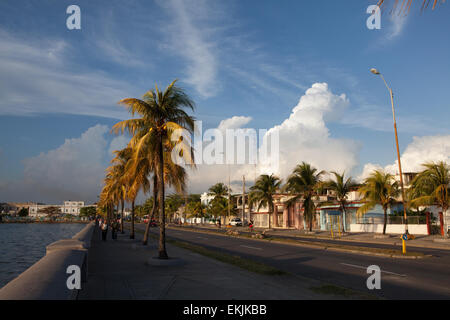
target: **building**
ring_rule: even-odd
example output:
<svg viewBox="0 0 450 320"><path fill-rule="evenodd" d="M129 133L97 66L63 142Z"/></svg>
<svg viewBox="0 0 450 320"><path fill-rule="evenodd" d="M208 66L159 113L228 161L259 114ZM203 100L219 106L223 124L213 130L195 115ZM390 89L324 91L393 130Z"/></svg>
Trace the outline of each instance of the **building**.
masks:
<svg viewBox="0 0 450 320"><path fill-rule="evenodd" d="M30 206L34 204L30 202L23 203L13 202L9 202L7 203L0 203L0 214L4 214L17 215L21 209L26 208L24 209L29 209Z"/></svg>
<svg viewBox="0 0 450 320"><path fill-rule="evenodd" d="M83 201L74 201L68 200L70 201L64 201L62 205L42 204L37 204L37 203L29 205L29 216L34 217L43 217L47 215L45 213L41 213L41 210L50 207L57 207L60 209L60 213L65 215L68 214L78 216L80 213L81 208L86 207L85 202ZM94 205L87 205L90 206L96 206Z"/></svg>
<svg viewBox="0 0 450 320"><path fill-rule="evenodd" d="M80 209L85 206L84 202L82 201L64 201L63 207L62 205L61 208L61 212L65 214L79 215L80 213Z"/></svg>

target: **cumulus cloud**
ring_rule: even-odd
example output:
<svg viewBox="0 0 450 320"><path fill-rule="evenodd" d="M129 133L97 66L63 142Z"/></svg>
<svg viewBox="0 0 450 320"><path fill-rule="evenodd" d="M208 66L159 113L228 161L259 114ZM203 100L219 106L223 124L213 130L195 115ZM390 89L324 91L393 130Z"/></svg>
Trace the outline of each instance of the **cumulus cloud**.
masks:
<svg viewBox="0 0 450 320"><path fill-rule="evenodd" d="M241 116L234 116L234 117L227 119L221 121L218 127L219 130L223 131L227 129L235 129L242 128L243 126L248 124L252 119L251 117Z"/></svg>
<svg viewBox="0 0 450 320"><path fill-rule="evenodd" d="M65 140L63 144L57 148L23 160L24 166L23 179L4 183L0 187L3 196L10 201L35 201L58 204L65 200L83 200L91 203L96 201L101 188L105 170L108 160L112 157L105 151L113 147L106 138L110 128L104 125L97 125L90 128L79 137ZM118 137L112 140L116 147L122 142Z"/></svg>
<svg viewBox="0 0 450 320"><path fill-rule="evenodd" d="M349 105L349 101L344 94L340 95L333 94L326 83L316 83L306 91L292 111L290 117L280 124L268 130L266 136L269 142L272 134L279 134L279 158L280 162L278 167L268 166L264 162L257 165L219 165L199 166L198 170L190 175L190 187L197 192L205 191L211 185L217 182L227 183L229 175L235 186L234 190L240 192L242 176L246 176L247 181L253 181L259 174L268 173L275 173L284 179L291 173L295 166L304 161L309 163L321 170L351 171L358 163L357 159L359 144L352 140L338 139L332 137L326 125L326 121L335 121ZM231 126L237 128L247 124L250 119L243 117L234 117L222 121L219 127ZM260 148L266 148L266 144L262 144Z"/></svg>
<svg viewBox="0 0 450 320"><path fill-rule="evenodd" d="M284 121L281 125L276 126L268 131L268 136L276 132L279 136L280 164L278 170L272 170L264 167L259 171L271 173L271 171L285 178L290 174L295 166L303 161L308 162L321 170L350 170L357 165L357 155L359 148L358 144L354 140L349 140L332 138L326 124L327 121L336 121L342 113L348 107L349 102L345 95L336 95L331 92L326 83L315 83L301 98L298 104L293 110L289 118Z"/></svg>
<svg viewBox="0 0 450 320"><path fill-rule="evenodd" d="M414 137L412 142L407 147L401 156L402 168L402 172L417 172L423 169L421 164L428 162L435 162L442 161L450 163L450 135L438 135L434 136ZM398 162L396 159L395 163L383 167L377 164L370 163L365 165L362 173L358 179L362 180L365 178L375 169L379 170L382 169L392 174L398 174Z"/></svg>
<svg viewBox="0 0 450 320"><path fill-rule="evenodd" d="M114 138L113 139L110 144L108 151L108 156L112 156L114 151L123 149L124 148L127 146L130 139L126 136L125 135L121 135Z"/></svg>

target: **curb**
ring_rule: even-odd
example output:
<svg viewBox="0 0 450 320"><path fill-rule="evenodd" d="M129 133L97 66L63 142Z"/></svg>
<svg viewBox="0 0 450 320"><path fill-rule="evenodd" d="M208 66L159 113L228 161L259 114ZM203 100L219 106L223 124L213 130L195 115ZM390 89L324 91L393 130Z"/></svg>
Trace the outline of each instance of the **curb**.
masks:
<svg viewBox="0 0 450 320"><path fill-rule="evenodd" d="M412 243L408 245L413 247L429 249L444 250L450 250L450 245L446 245L447 242L440 241L426 240L431 242L433 242L429 244L422 244ZM340 238L339 241L346 242L363 242L372 244L385 245L399 246L402 244L400 238L398 241L391 243L381 243L376 241L368 240L364 240L344 239ZM294 239L306 239L329 240L336 241L336 239L332 239L327 237L315 236L315 237L299 235L295 236L284 236L288 238ZM270 235L275 237L278 236L282 236L284 235ZM435 243L442 246L438 246L431 244ZM203 228L199 227L199 229L203 229L207 230L207 228ZM198 231L201 232L203 231ZM208 232L210 231L205 231Z"/></svg>
<svg viewBox="0 0 450 320"><path fill-rule="evenodd" d="M260 239L250 238L239 236L232 236L211 231L202 231L190 229L185 231L191 232L195 232L207 234L217 235L225 237L231 237L244 239L261 242L267 242L280 244L297 246L318 249L322 249L332 251L343 252L364 255L383 257L387 258L400 259L421 259L434 257L432 255L414 256L406 256L390 254L381 253L367 252L357 250L338 248L331 247L320 245L297 243L286 242L275 240L266 240ZM171 227L167 227L167 229L182 231L184 228Z"/></svg>

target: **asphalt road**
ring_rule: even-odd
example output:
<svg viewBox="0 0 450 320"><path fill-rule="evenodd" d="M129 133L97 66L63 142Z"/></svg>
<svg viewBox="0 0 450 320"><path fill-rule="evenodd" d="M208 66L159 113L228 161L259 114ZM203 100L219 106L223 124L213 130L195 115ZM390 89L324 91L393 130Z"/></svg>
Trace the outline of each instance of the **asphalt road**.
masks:
<svg viewBox="0 0 450 320"><path fill-rule="evenodd" d="M248 239L234 238L188 231L181 229L177 230L167 230L168 237L203 246L213 250L220 251L259 261L295 275L321 280L325 282L376 295L388 299L450 299L450 251L422 248L414 250L432 254L436 257L415 260L397 259L328 251L321 249L311 248L257 241ZM366 284L368 276L367 267L375 264L380 267L382 272L381 281L381 290L368 290ZM159 229L152 229L152 233L157 233ZM142 224L137 228L143 228Z"/></svg>

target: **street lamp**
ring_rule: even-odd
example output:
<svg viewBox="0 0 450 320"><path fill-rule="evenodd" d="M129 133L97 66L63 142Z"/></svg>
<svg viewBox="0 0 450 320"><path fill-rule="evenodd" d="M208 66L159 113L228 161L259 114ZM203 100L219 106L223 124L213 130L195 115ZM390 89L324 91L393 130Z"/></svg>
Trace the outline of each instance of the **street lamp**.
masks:
<svg viewBox="0 0 450 320"><path fill-rule="evenodd" d="M405 233L408 234L408 224L406 208L406 200L404 187L403 178L400 155L398 137L396 119L395 114L394 101L394 97L392 89L389 87L383 76L377 69L373 68L369 71L376 75L380 75L384 82L390 94L392 108L394 127L397 153L399 170L400 177L400 181L402 196L402 200L404 212L405 224Z"/></svg>

